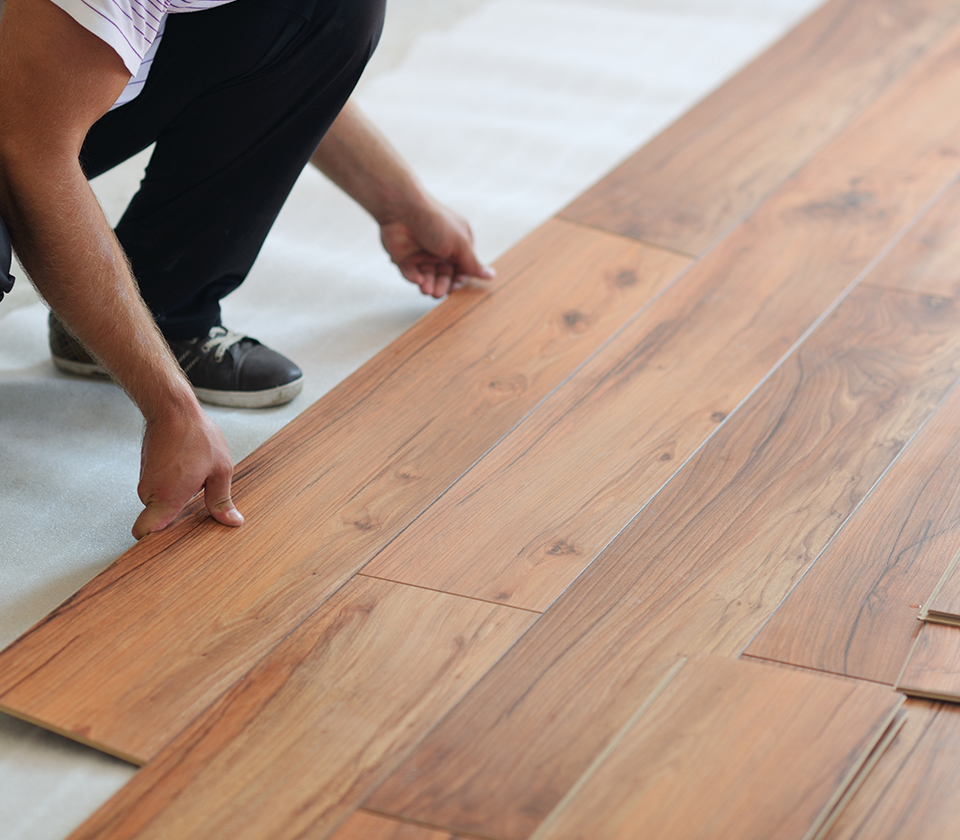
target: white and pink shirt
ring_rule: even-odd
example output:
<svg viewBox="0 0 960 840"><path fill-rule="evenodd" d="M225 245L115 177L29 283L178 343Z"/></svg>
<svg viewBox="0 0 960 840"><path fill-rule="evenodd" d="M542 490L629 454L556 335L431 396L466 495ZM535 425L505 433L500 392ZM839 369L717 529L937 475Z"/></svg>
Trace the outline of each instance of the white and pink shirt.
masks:
<svg viewBox="0 0 960 840"><path fill-rule="evenodd" d="M130 101L138 94L146 78L162 35L167 14L199 11L218 6L234 0L52 0L83 26L111 46L120 56L132 77L114 107Z"/></svg>

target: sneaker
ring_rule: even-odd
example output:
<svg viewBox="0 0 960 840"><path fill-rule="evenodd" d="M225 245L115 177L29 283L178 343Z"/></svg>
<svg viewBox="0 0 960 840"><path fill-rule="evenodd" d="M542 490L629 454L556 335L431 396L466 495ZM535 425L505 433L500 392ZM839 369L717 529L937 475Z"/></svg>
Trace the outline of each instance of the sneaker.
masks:
<svg viewBox="0 0 960 840"><path fill-rule="evenodd" d="M169 342L170 347L200 400L211 404L234 407L257 408L281 405L290 401L302 391L303 375L298 365L254 339L221 326L214 326L205 337Z"/></svg>
<svg viewBox="0 0 960 840"><path fill-rule="evenodd" d="M302 390L303 374L296 364L252 338L231 331L221 326L214 326L205 337L169 342L170 347L200 400L210 404L234 407L257 408L281 405L290 401ZM90 376L108 376L106 372L52 313L49 320L50 347L54 366L69 373Z"/></svg>

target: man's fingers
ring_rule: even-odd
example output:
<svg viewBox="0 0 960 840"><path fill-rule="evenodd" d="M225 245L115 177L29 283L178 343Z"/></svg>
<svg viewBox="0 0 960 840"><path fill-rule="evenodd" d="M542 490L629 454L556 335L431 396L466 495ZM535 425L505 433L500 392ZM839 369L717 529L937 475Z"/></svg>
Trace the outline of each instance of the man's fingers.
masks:
<svg viewBox="0 0 960 840"><path fill-rule="evenodd" d="M452 266L448 265L437 265L433 294L437 299L445 296L451 291L451 287L453 272Z"/></svg>
<svg viewBox="0 0 960 840"><path fill-rule="evenodd" d="M475 255L472 249L468 249L460 255L460 259L455 261L456 271L457 275L466 275L480 279L487 280L493 279L496 275L495 271L492 267L482 264Z"/></svg>
<svg viewBox="0 0 960 840"><path fill-rule="evenodd" d="M204 489L204 503L211 516L219 522L229 526L236 527L243 524L244 518L236 508L230 495L231 483L231 475L211 477L207 480Z"/></svg>
<svg viewBox="0 0 960 840"><path fill-rule="evenodd" d="M138 541L150 533L164 529L170 524L183 507L154 501L149 501L135 522L131 532Z"/></svg>

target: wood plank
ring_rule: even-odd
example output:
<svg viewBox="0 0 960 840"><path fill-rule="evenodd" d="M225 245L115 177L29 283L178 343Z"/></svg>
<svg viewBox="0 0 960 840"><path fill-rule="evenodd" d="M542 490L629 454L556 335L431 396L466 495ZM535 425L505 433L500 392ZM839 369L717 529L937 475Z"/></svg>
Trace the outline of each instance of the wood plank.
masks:
<svg viewBox="0 0 960 840"><path fill-rule="evenodd" d="M354 810L368 790L495 661L536 617L521 611L378 581L352 581L275 649L256 669L161 753L72 835L73 839L92 838L275 840L328 836Z"/></svg>
<svg viewBox="0 0 960 840"><path fill-rule="evenodd" d="M960 770L960 707L910 700L907 704L906 726L827 836L827 840L944 840L960 836L960 792L956 783Z"/></svg>
<svg viewBox="0 0 960 840"><path fill-rule="evenodd" d="M960 297L960 280L956 270L957 260L960 255L960 183L952 187L919 223L904 236L881 266L874 272L869 280L870 284L940 297Z"/></svg>
<svg viewBox="0 0 960 840"><path fill-rule="evenodd" d="M960 625L960 564L960 550L954 556L934 590L924 604L920 616L921 620L956 626Z"/></svg>
<svg viewBox="0 0 960 840"><path fill-rule="evenodd" d="M170 530L146 538L0 656L0 707L9 712L139 763L147 760L322 602L688 264L683 258L563 222L550 222L498 262L499 278L489 293L475 288L453 296L358 372L291 423L240 465L234 495L248 522L236 531L220 528L197 509Z"/></svg>
<svg viewBox="0 0 960 840"><path fill-rule="evenodd" d="M639 719L630 723L607 758L552 814L533 836L533 840L633 840L641 826L643 838L670 840L751 840L812 840L893 721L904 700L885 687L716 657L690 661Z"/></svg>
<svg viewBox="0 0 960 840"><path fill-rule="evenodd" d="M954 702L960 701L960 628L925 622L921 626L915 643L896 685L898 690L910 696Z"/></svg>
<svg viewBox="0 0 960 840"><path fill-rule="evenodd" d="M363 570L366 574L538 610L545 609L595 557L705 439L877 255L956 176L956 136L942 130L943 112L960 92L960 73L952 51L959 42L956 31L944 48L907 78L760 208L757 213L671 287L529 418Z"/></svg>
<svg viewBox="0 0 960 840"><path fill-rule="evenodd" d="M353 814L345 824L332 836L329 840L466 840L444 831L439 831L384 817L360 810Z"/></svg>
<svg viewBox="0 0 960 840"><path fill-rule="evenodd" d="M675 656L711 652L735 656L812 562L955 379L960 361L960 302L932 309L919 297L861 287L770 377L496 666L364 804L371 809L469 834L523 840L561 799L658 681ZM937 385L927 377L942 364Z"/></svg>
<svg viewBox="0 0 960 840"><path fill-rule="evenodd" d="M833 542L746 648L747 655L894 685L920 629L917 613L954 555L960 536L960 391L954 390Z"/></svg>
<svg viewBox="0 0 960 840"><path fill-rule="evenodd" d="M786 178L848 124L871 101L958 22L957 4L938 0L904 3L898 0L832 0L561 213L563 217L692 254L700 254L720 236L748 214Z"/></svg>

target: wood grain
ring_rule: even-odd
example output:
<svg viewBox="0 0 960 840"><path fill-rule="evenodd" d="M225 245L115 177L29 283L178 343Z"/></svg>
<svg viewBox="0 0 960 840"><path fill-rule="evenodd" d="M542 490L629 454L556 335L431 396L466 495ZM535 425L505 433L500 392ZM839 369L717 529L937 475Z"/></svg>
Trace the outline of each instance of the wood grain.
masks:
<svg viewBox="0 0 960 840"><path fill-rule="evenodd" d="M960 701L960 628L925 622L921 626L914 645L896 685L898 690L910 696L945 701Z"/></svg>
<svg viewBox="0 0 960 840"><path fill-rule="evenodd" d="M329 840L466 840L443 831L436 831L423 827L387 818L364 811L357 811Z"/></svg>
<svg viewBox="0 0 960 840"><path fill-rule="evenodd" d="M285 640L239 684L187 730L71 836L75 839L92 838L275 840L328 836L356 807L367 791L445 712L532 622L530 613L382 582L352 581Z"/></svg>
<svg viewBox="0 0 960 840"><path fill-rule="evenodd" d="M884 248L956 175L960 147L940 123L960 91L960 66L954 52L960 42L956 32L943 48L889 93L647 309L362 571L366 574L538 610L545 609L595 557L818 318L870 264Z"/></svg>
<svg viewBox="0 0 960 840"><path fill-rule="evenodd" d="M956 270L957 260L960 255L960 184L954 184L918 224L907 233L869 280L870 284L936 296L960 296L960 279Z"/></svg>
<svg viewBox="0 0 960 840"><path fill-rule="evenodd" d="M747 655L892 684L896 681L921 626L916 616L951 560L960 539L960 391L954 390L833 542L747 647Z"/></svg>
<svg viewBox="0 0 960 840"><path fill-rule="evenodd" d="M769 840L809 840L816 835L890 724L904 700L885 687L854 681L844 682L812 673L765 667L719 657L690 661L622 737L613 751L533 835L533 840L632 840L640 835L651 840Z"/></svg>
<svg viewBox="0 0 960 840"><path fill-rule="evenodd" d="M864 288L858 289L715 434L507 655L368 800L369 808L467 834L523 840L561 799L663 674L675 655L708 652L735 655L813 561L960 373L960 308L954 303L931 308L921 297Z"/></svg>
<svg viewBox="0 0 960 840"><path fill-rule="evenodd" d="M827 836L828 840L950 840L960 835L960 792L956 783L960 770L960 707L909 700L906 726Z"/></svg>
<svg viewBox="0 0 960 840"><path fill-rule="evenodd" d="M783 39L563 211L563 217L692 254L699 254L752 210L786 178L843 128L871 101L958 22L958 6L940 0L904 3L899 0L831 0Z"/></svg>
<svg viewBox="0 0 960 840"><path fill-rule="evenodd" d="M490 292L473 289L444 303L367 365L286 427L240 465L233 495L249 518L241 530L222 529L197 510L167 532L146 538L0 656L0 707L9 713L33 720L138 763L148 759L297 625L682 270L689 261L624 239L552 221L497 263L501 275Z"/></svg>

